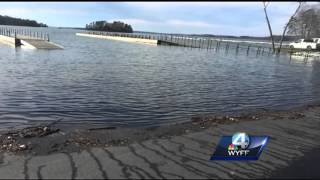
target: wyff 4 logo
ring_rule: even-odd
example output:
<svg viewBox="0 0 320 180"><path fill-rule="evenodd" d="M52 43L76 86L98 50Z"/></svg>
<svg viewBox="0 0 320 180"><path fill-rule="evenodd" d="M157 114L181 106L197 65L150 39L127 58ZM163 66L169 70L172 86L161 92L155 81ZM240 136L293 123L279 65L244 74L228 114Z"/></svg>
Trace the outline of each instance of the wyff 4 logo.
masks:
<svg viewBox="0 0 320 180"><path fill-rule="evenodd" d="M223 136L220 141L216 150L213 155L212 154L211 160L258 160L260 155L262 152L268 141L269 137L267 136L251 136L249 137L246 133L242 132L237 132L239 133L236 133L232 136Z"/></svg>
<svg viewBox="0 0 320 180"><path fill-rule="evenodd" d="M232 136L232 142L228 147L228 152L229 156L239 156L245 155L246 157L250 151L251 150L246 150L247 146L248 147L250 140L248 135L244 133L237 133Z"/></svg>

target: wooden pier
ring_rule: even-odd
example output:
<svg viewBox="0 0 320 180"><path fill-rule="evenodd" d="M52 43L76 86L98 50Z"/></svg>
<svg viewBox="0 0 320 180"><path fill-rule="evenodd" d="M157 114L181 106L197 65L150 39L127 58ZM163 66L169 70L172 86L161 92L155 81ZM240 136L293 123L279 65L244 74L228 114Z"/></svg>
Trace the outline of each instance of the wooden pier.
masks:
<svg viewBox="0 0 320 180"><path fill-rule="evenodd" d="M21 29L7 28L1 27L0 30L0 43L8 44L9 45L13 47L19 47L29 49L45 49L49 50L54 49L62 49L64 48L60 45L50 42L49 35L48 33L40 32L33 31L25 29Z"/></svg>

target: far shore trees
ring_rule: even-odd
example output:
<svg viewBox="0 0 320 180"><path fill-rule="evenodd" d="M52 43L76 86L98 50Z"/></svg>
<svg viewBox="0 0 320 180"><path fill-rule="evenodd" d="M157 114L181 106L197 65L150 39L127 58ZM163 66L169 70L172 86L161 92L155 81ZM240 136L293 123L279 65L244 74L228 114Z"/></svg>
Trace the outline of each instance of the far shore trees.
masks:
<svg viewBox="0 0 320 180"><path fill-rule="evenodd" d="M320 3L317 5L309 6L307 5L301 8L301 9L297 14L295 18L291 21L288 27L288 34L294 35L301 38L305 38L307 39L316 37L320 37Z"/></svg>
<svg viewBox="0 0 320 180"><path fill-rule="evenodd" d="M86 29L91 30L105 31L114 32L119 32L132 33L133 31L132 26L119 21L114 21L113 23L109 23L106 21L96 21L86 25Z"/></svg>
<svg viewBox="0 0 320 180"><path fill-rule="evenodd" d="M0 25L8 25L19 26L23 26L40 27L49 27L45 24L41 23L39 23L33 20L25 19L16 18L8 16L4 16L0 15Z"/></svg>
<svg viewBox="0 0 320 180"><path fill-rule="evenodd" d="M308 39L318 37L320 37L320 3L319 3L315 5L308 5L304 2L300 1L297 8L284 27L280 41L280 44L277 52L279 53L281 49L284 39L286 39L286 34L297 37L302 38ZM267 10L269 3L264 1L263 4L265 16L269 30L272 43L273 53L276 49L274 44L274 35L272 34L272 30L270 22L268 17Z"/></svg>

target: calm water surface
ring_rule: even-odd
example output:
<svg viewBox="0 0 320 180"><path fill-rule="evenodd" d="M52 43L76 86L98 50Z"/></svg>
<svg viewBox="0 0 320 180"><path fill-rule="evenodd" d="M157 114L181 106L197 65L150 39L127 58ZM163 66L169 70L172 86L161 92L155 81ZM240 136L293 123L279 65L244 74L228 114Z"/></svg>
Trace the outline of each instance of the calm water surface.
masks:
<svg viewBox="0 0 320 180"><path fill-rule="evenodd" d="M320 61L310 60L306 62L299 58L264 56L256 57L254 51L248 56L243 54L237 55L232 51L228 54L221 52L175 47L142 45L75 36L76 30L50 29L51 40L64 46L64 50L35 50L15 49L0 43L0 129L18 127L38 122L56 120L62 118L62 123L81 123L86 122L116 126L144 126L165 124L175 122L189 121L192 116L202 114L232 112L240 112L262 108L273 109L283 109L312 103L320 100Z"/></svg>

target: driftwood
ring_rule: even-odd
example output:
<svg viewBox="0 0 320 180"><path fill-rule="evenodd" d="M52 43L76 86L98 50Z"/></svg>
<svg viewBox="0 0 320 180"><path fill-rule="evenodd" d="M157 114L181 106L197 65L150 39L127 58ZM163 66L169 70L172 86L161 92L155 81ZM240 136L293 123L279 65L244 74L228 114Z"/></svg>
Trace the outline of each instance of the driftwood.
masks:
<svg viewBox="0 0 320 180"><path fill-rule="evenodd" d="M88 129L89 131L100 130L105 130L108 129L106 130L112 129L116 129L116 127L99 127L97 128L92 128Z"/></svg>
<svg viewBox="0 0 320 180"><path fill-rule="evenodd" d="M56 133L60 131L60 129L56 128L52 128L53 125L61 121L63 119L59 119L50 123L46 125L41 125L33 127L28 127L20 130L16 130L12 132L8 132L3 135L9 135L15 137L19 136L19 137L23 138L40 137L46 136L51 134Z"/></svg>

